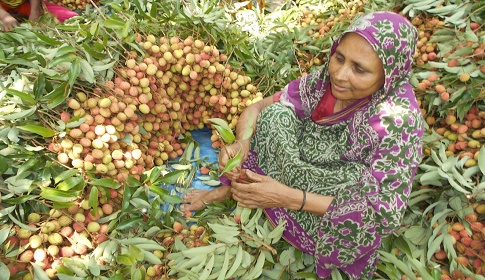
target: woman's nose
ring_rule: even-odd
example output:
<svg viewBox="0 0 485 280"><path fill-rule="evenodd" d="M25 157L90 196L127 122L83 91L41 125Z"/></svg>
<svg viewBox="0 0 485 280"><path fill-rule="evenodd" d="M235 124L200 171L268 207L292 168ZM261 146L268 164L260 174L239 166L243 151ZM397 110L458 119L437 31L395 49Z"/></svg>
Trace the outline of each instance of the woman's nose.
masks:
<svg viewBox="0 0 485 280"><path fill-rule="evenodd" d="M346 64L342 64L337 70L334 75L334 78L337 80L342 80L342 81L347 79L348 77L348 71L350 70L349 68Z"/></svg>

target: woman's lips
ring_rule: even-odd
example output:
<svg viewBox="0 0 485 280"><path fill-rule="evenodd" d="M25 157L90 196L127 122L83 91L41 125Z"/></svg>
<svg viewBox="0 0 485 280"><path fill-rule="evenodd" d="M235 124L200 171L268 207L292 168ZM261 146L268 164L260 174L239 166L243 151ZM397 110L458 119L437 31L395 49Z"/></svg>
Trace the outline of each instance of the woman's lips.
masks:
<svg viewBox="0 0 485 280"><path fill-rule="evenodd" d="M341 92L346 90L346 88L334 83L332 83L333 88L337 91L340 91Z"/></svg>

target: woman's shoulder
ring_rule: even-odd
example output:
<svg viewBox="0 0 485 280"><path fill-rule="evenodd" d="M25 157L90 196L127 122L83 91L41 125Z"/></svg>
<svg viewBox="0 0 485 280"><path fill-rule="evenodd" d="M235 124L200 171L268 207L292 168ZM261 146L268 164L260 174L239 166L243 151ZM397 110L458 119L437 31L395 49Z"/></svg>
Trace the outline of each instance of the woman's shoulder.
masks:
<svg viewBox="0 0 485 280"><path fill-rule="evenodd" d="M376 130L391 129L395 132L404 131L422 131L424 128L424 121L421 110L415 97L414 94L411 96L397 96L393 98L388 98L376 104L374 104L369 107L366 115L369 125Z"/></svg>

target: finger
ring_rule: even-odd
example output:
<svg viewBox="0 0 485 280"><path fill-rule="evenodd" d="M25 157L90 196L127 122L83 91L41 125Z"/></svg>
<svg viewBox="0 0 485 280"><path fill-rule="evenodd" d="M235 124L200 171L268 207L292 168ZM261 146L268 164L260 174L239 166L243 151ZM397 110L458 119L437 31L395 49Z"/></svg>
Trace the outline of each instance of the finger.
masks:
<svg viewBox="0 0 485 280"><path fill-rule="evenodd" d="M236 182L244 184L250 184L254 182L248 179L240 178L240 177L236 179Z"/></svg>
<svg viewBox="0 0 485 280"><path fill-rule="evenodd" d="M256 182L260 182L267 181L265 180L269 177L262 175L258 174L246 168L245 173L248 179L253 181Z"/></svg>
<svg viewBox="0 0 485 280"><path fill-rule="evenodd" d="M231 180L231 181L236 180L238 179L240 175L239 176L239 172L229 171L231 172L228 172L224 173L224 176Z"/></svg>
<svg viewBox="0 0 485 280"><path fill-rule="evenodd" d="M230 189L230 190L233 196L236 196L238 199L239 202L242 199L244 199L244 197L247 193L248 192L241 187L242 186L244 186L244 184L236 183L234 180Z"/></svg>

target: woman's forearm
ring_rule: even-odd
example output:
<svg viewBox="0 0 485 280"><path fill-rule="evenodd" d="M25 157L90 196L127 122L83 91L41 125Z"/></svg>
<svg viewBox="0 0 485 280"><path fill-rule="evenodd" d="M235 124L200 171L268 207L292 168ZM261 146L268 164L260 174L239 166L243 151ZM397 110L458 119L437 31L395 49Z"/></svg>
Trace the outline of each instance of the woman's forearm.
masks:
<svg viewBox="0 0 485 280"><path fill-rule="evenodd" d="M8 16L10 16L10 15L7 11L2 8L2 6L0 6L0 20L2 20Z"/></svg>
<svg viewBox="0 0 485 280"><path fill-rule="evenodd" d="M303 204L303 209L300 211L305 211L310 212L314 214L322 216L326 213L334 198L335 197L330 196L326 196L307 192L306 195L305 202L303 203L304 198L303 191L298 189L290 188L285 199L283 207L288 209L295 210L299 210Z"/></svg>
<svg viewBox="0 0 485 280"><path fill-rule="evenodd" d="M30 0L31 10L38 9L40 9L42 1L43 0Z"/></svg>
<svg viewBox="0 0 485 280"><path fill-rule="evenodd" d="M236 128L236 139L239 141L249 141L249 140L254 132L256 124L257 119L261 111L265 108L273 103L273 97L269 96L251 105L244 110L240 116Z"/></svg>

